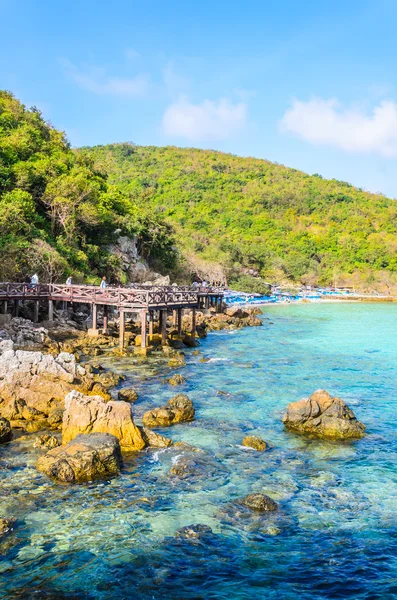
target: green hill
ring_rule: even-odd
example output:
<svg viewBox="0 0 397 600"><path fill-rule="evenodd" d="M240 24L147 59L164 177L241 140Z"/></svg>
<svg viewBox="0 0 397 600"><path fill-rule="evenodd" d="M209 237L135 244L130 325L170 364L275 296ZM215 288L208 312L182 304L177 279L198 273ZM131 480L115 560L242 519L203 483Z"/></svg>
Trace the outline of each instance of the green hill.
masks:
<svg viewBox="0 0 397 600"><path fill-rule="evenodd" d="M185 258L185 268L219 280L224 272L232 280L254 281L247 273L258 273L267 280L328 284L353 284L362 289L391 288L397 283L397 202L381 195L371 194L344 182L324 179L317 175L310 176L302 172L264 160L245 158L213 151L170 147L141 147L128 143L80 149L79 154L93 159L95 168L109 172L109 181L145 211L152 211L163 218L175 228L178 247Z"/></svg>
<svg viewBox="0 0 397 600"><path fill-rule="evenodd" d="M148 207L148 211L139 207L130 195L124 195L118 187L109 183L106 174L95 168L91 157L77 153L71 150L64 134L45 122L37 109L26 109L10 92L0 91L0 280L24 280L28 273L38 272L42 281L50 281L64 278L68 274L73 274L75 281L95 282L105 273L111 281L123 281L125 276L120 259L109 251L108 245L122 235L136 238L141 253L158 268L165 270L174 267L176 255L169 226Z"/></svg>

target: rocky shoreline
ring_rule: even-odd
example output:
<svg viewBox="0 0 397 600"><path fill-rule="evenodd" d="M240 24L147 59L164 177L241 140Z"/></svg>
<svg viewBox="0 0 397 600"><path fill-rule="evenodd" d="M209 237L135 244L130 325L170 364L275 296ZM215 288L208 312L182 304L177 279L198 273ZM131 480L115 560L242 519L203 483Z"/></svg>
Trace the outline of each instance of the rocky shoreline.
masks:
<svg viewBox="0 0 397 600"><path fill-rule="evenodd" d="M133 405L139 397L133 388L116 389L123 378L98 364L85 362L86 357L117 356L117 335L90 338L76 328L71 330L64 327L51 329L35 328L29 322L20 319L10 321L0 332L0 444L12 443L13 436L39 434L32 438L34 447L43 451L37 462L37 470L61 484L80 483L114 476L120 473L123 463L123 454L142 451L147 448L167 448L180 445L187 453L175 462L170 471L170 477L184 479L202 472L204 476L211 467L205 453L199 448L190 447L158 433L153 430L195 420L194 404L186 394L176 394L163 405L145 412L142 417L142 426L134 422ZM294 432L336 439L362 437L365 428L341 399L331 397L325 390L318 390L311 397L289 405L283 420L286 428ZM262 324L258 309L227 308L222 315L211 311L198 314L197 336L205 337L208 331L233 330ZM188 316L181 336L170 327L166 346L161 347L154 332L151 341L154 355L161 358L168 367L179 369L185 365L184 349L199 346L199 338L192 338L188 331L189 321ZM246 497L237 499L230 511L234 515L246 510L257 512L278 511L278 504L271 498L263 494L250 494ZM247 435L241 442L242 447L261 453L270 450L270 444L256 435ZM122 353L127 356L133 352L138 339L139 326L130 322L129 347ZM179 386L186 380L180 372L167 379L170 385ZM4 522L12 522L12 515L0 515ZM5 533L12 531L12 527L7 527ZM150 354L142 360L151 360Z"/></svg>

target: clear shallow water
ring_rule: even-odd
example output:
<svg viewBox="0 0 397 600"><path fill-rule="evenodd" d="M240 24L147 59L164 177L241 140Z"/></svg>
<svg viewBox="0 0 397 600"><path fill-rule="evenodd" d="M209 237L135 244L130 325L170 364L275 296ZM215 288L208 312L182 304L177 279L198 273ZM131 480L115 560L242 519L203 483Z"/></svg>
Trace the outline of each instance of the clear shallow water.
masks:
<svg viewBox="0 0 397 600"><path fill-rule="evenodd" d="M0 514L19 518L15 534L0 545L0 589L2 598L175 599L328 598L397 598L397 350L396 329L397 307L390 305L314 304L264 308L264 327L212 334L202 343L200 357L187 351L186 384L175 389L158 379L159 362L136 368L128 359L106 363L129 377L124 385L134 385L142 398L135 406L137 420L149 407L158 406L179 390L188 393L196 405L196 421L164 430L164 434L203 450L198 453L179 447L127 456L122 475L109 481L69 487L56 485L34 470L38 452L32 448L34 436L22 438L0 448ZM320 387L344 398L367 427L367 437L352 443L336 443L310 440L284 432L280 419L287 403L305 396ZM232 501L255 490L267 493L280 503L279 513L261 516L236 511ZM207 524L214 532L197 541L177 537L177 529L195 523ZM262 454L239 446L246 433L261 435L273 448ZM187 459L194 462L195 473L185 478L172 476L169 469ZM201 364L202 356L212 359Z"/></svg>

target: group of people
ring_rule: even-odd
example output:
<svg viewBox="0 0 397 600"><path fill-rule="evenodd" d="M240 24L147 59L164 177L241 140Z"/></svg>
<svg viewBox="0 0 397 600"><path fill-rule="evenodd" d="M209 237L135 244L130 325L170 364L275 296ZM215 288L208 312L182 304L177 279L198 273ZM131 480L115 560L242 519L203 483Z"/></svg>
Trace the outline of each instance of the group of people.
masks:
<svg viewBox="0 0 397 600"><path fill-rule="evenodd" d="M27 274L25 282L30 285L38 285L39 283L39 277L37 273L36 273L31 276ZM104 290L107 286L107 280L105 276L103 276L100 283L100 289ZM73 285L72 276L68 276L66 283L67 286L71 286Z"/></svg>

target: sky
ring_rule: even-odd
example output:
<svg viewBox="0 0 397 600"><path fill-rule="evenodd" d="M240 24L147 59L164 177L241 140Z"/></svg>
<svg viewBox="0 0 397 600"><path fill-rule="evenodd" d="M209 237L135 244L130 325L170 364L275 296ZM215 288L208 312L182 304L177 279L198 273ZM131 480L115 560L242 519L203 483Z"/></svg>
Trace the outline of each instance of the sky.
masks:
<svg viewBox="0 0 397 600"><path fill-rule="evenodd" d="M141 145L171 145L214 149L239 155L263 158L308 172L349 182L364 189L397 198L397 38L395 31L397 0L315 0L274 2L269 0L166 1L104 0L0 0L0 89L10 90L27 106L37 106L54 126L65 131L73 147L129 141Z"/></svg>

